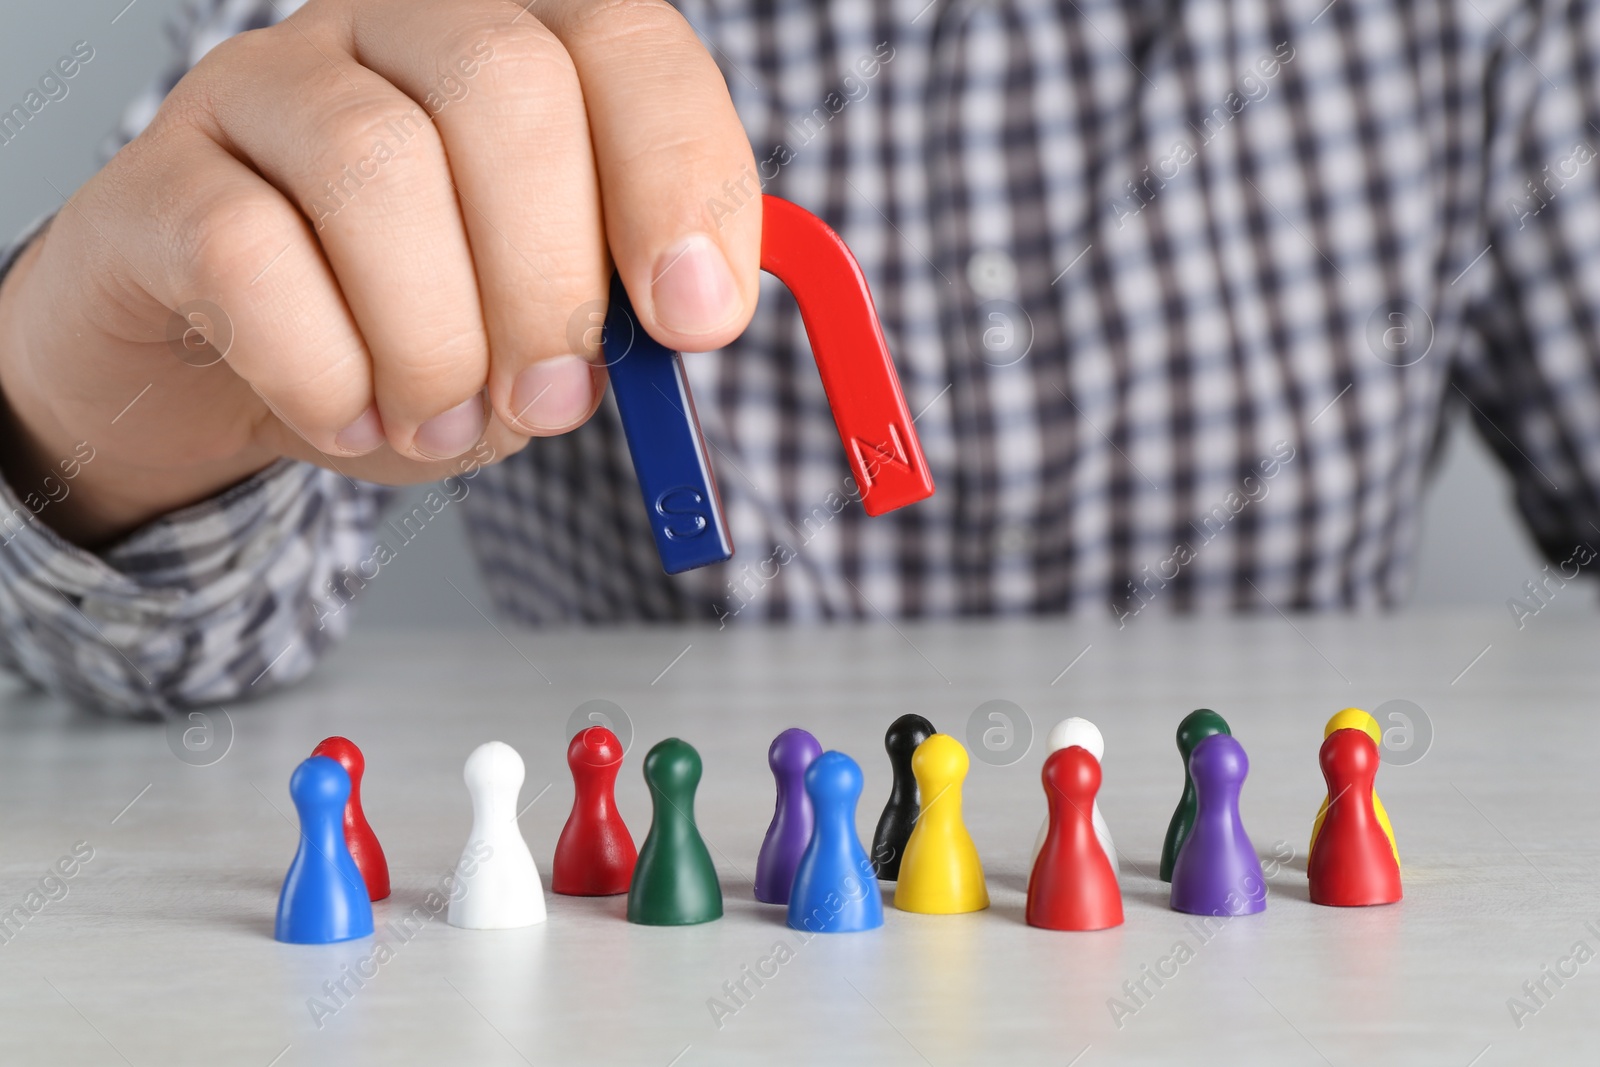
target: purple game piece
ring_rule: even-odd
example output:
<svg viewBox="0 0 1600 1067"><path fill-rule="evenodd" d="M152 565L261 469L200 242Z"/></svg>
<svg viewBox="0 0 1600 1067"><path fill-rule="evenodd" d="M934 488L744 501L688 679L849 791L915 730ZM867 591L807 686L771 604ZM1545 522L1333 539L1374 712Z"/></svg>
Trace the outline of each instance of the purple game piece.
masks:
<svg viewBox="0 0 1600 1067"><path fill-rule="evenodd" d="M1200 741L1191 754L1189 768L1197 796L1197 811L1194 825L1173 866L1170 905L1176 911L1203 915L1234 915L1253 914L1265 910L1266 888L1259 860L1243 826L1239 811L1240 792L1250 765L1241 743L1228 734L1217 734Z"/></svg>
<svg viewBox="0 0 1600 1067"><path fill-rule="evenodd" d="M755 898L761 902L788 904L797 867L812 835L814 820L812 804L804 789L804 775L811 763L823 753L815 737L805 730L793 728L780 733L770 745L768 761L776 782L776 808L758 857L754 886Z"/></svg>

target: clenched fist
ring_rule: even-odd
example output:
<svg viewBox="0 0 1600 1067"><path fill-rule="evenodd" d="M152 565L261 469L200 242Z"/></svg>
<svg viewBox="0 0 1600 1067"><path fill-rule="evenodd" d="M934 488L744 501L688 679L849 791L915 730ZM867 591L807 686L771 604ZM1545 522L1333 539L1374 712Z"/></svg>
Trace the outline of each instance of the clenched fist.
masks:
<svg viewBox="0 0 1600 1067"><path fill-rule="evenodd" d="M751 174L754 161L718 70L681 16L658 0L428 0L313 0L283 24L221 43L176 86L146 131L73 196L0 288L0 387L5 399L0 464L20 495L87 442L96 459L82 468L70 497L40 516L78 543L97 544L230 485L285 455L322 463L355 477L398 483L436 478L484 440L496 456L581 424L594 412L606 383L594 333L614 262L646 330L671 347L700 351L726 344L745 327L758 295L760 206L711 216L726 183Z"/></svg>

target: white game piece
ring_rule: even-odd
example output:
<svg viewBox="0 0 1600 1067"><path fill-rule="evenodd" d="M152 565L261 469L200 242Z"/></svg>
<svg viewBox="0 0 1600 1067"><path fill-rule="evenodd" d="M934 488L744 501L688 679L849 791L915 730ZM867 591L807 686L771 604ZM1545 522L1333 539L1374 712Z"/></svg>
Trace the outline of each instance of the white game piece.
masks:
<svg viewBox="0 0 1600 1067"><path fill-rule="evenodd" d="M474 811L471 835L456 872L463 884L461 893L450 901L448 916L449 925L471 929L506 929L534 925L547 919L541 879L517 822L517 803L525 775L524 761L515 750L503 742L491 741L477 747L465 762L464 777Z"/></svg>
<svg viewBox="0 0 1600 1067"><path fill-rule="evenodd" d="M1047 755L1071 746L1082 747L1099 762L1103 761L1104 739L1099 729L1086 719L1074 716L1064 719L1053 728L1047 738ZM1110 863L1114 874L1120 879L1119 864L1112 837L1096 799L1092 813L1092 823L1096 836ZM1033 848L1029 866L1030 871L1044 845L1048 830L1048 815L1039 831Z"/></svg>

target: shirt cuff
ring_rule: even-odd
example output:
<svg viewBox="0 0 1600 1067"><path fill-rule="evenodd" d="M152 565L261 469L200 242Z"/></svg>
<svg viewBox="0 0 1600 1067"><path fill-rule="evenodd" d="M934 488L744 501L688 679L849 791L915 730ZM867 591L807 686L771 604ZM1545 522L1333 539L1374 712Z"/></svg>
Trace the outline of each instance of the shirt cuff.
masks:
<svg viewBox="0 0 1600 1067"><path fill-rule="evenodd" d="M376 518L380 490L297 461L282 460L218 496L158 519L98 555L68 543L37 517L55 503L37 492L22 498L0 479L0 661L50 690L105 708L160 713L186 706L244 697L297 679L309 671L319 653L347 628L349 617L333 595L335 574L361 557ZM70 494L71 480L59 480Z"/></svg>

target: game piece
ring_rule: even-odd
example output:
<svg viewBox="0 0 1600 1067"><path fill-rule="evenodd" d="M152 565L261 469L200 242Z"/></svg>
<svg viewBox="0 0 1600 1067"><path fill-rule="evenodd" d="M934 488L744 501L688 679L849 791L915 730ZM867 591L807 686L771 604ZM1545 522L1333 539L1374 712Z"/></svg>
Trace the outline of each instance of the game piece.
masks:
<svg viewBox="0 0 1600 1067"><path fill-rule="evenodd" d="M1325 739L1318 757L1332 800L1307 862L1311 902L1331 906L1363 906L1395 903L1402 898L1400 870L1391 844L1376 816L1374 783L1379 764L1378 747L1362 728L1339 729Z"/></svg>
<svg viewBox="0 0 1600 1067"><path fill-rule="evenodd" d="M805 784L806 770L823 751L813 735L802 729L784 730L770 745L768 759L776 784L775 812L758 855L753 893L758 901L787 905L798 864L813 835L813 809Z"/></svg>
<svg viewBox="0 0 1600 1067"><path fill-rule="evenodd" d="M795 298L851 470L861 490L862 508L874 517L933 495L934 487L865 278L855 258L841 238L818 217L789 202L767 194L763 199L761 267L784 283Z"/></svg>
<svg viewBox="0 0 1600 1067"><path fill-rule="evenodd" d="M325 944L368 936L373 933L373 915L367 887L346 844L342 821L351 789L351 779L337 761L326 756L313 756L300 763L291 777L289 790L300 820L298 849L282 885L275 923L275 938L282 942L301 944Z"/></svg>
<svg viewBox="0 0 1600 1067"><path fill-rule="evenodd" d="M1243 826L1239 810L1240 793L1250 765L1243 748L1230 734L1218 733L1199 741L1189 758L1189 769L1197 800L1195 817L1173 867L1170 905L1175 911L1205 915L1238 915L1259 913L1265 909L1266 887L1258 857Z"/></svg>
<svg viewBox="0 0 1600 1067"><path fill-rule="evenodd" d="M990 905L980 858L962 817L962 785L970 765L968 754L956 738L936 733L916 748L911 765L924 804L908 841L896 888L895 905L901 910L931 914L952 914L982 910Z"/></svg>
<svg viewBox="0 0 1600 1067"><path fill-rule="evenodd" d="M879 879L894 881L898 877L904 850L920 811L920 803L916 780L910 768L914 750L937 731L922 715L908 713L895 719L885 734L885 748L889 756L893 777L891 792L877 824L871 855Z"/></svg>
<svg viewBox="0 0 1600 1067"><path fill-rule="evenodd" d="M1194 822L1196 809L1195 788L1188 768L1194 748L1204 739L1219 734L1231 734L1229 726L1220 715L1208 709L1199 709L1184 717L1177 729L1177 744L1185 769L1183 792L1169 824L1161 856L1159 876L1162 881L1171 882L1175 861Z"/></svg>
<svg viewBox="0 0 1600 1067"><path fill-rule="evenodd" d="M1119 926L1124 920L1122 901L1117 878L1090 814L1103 777L1099 760L1083 746L1071 745L1056 750L1046 759L1042 774L1049 810L1046 840L1033 865L1028 885L1026 919L1028 925L1056 930L1087 931Z"/></svg>
<svg viewBox="0 0 1600 1067"><path fill-rule="evenodd" d="M814 759L804 773L803 787L815 812L814 830L799 863L789 899L786 921L789 928L817 933L845 933L881 928L884 921L881 896L872 866L857 835L855 824L856 808L864 784L861 769L851 757L832 750Z"/></svg>
<svg viewBox="0 0 1600 1067"><path fill-rule="evenodd" d="M1340 729L1355 728L1364 731L1382 751L1382 733L1379 723L1367 712L1358 708L1348 708L1338 712L1328 720L1324 732L1324 740ZM1397 845L1391 824L1380 798L1374 791L1372 799L1376 818L1390 843L1397 866L1400 862ZM1313 851L1327 811L1329 797L1325 794L1315 818L1307 855Z"/></svg>
<svg viewBox="0 0 1600 1067"><path fill-rule="evenodd" d="M529 926L546 921L546 908L539 873L518 824L518 802L525 775L524 761L510 745L492 740L477 747L466 760L463 775L473 809L472 829L456 871L464 884L460 895L451 897L448 912L448 925L469 929L509 929Z"/></svg>
<svg viewBox="0 0 1600 1067"><path fill-rule="evenodd" d="M618 895L628 892L637 858L636 846L615 804L614 787L623 757L623 747L614 732L602 726L592 726L579 731L570 741L566 759L574 781L574 803L557 843L552 872L552 891L558 894L582 896Z"/></svg>
<svg viewBox="0 0 1600 1067"><path fill-rule="evenodd" d="M1052 729L1047 739L1047 753L1053 753L1072 746L1082 747L1098 762L1103 761L1104 739L1099 729L1087 719L1074 716L1063 720ZM1118 874L1118 858L1110 832L1096 800L1092 810L1092 821L1096 836L1107 857L1114 875ZM1030 863L1036 863L1045 842L1049 825L1048 812L1036 836Z"/></svg>
<svg viewBox="0 0 1600 1067"><path fill-rule="evenodd" d="M383 851L363 812L360 790L364 769L364 756L354 743L343 737L336 736L325 739L317 745L312 755L334 758L345 770L350 780L350 792L344 815L343 830L347 846L362 876L372 902L387 898L391 891L389 871Z"/></svg>
<svg viewBox="0 0 1600 1067"><path fill-rule="evenodd" d="M670 575L732 558L734 548L680 355L657 342L641 328L619 276L612 277L605 329L605 353L611 386L663 568Z"/></svg>
<svg viewBox="0 0 1600 1067"><path fill-rule="evenodd" d="M794 295L865 512L872 517L931 496L935 489L865 279L855 259L838 235L819 218L782 199L763 195L761 267L780 279ZM613 391L663 567L670 574L730 559L733 547L680 355L657 342L642 329L619 277L612 278L605 327L605 352Z"/></svg>
<svg viewBox="0 0 1600 1067"><path fill-rule="evenodd" d="M699 753L685 741L671 737L654 746L643 761L643 773L650 790L653 808L652 823L637 860L627 904L627 921L645 925L690 925L719 919L723 914L722 896L714 865L694 820L694 798L703 771Z"/></svg>

